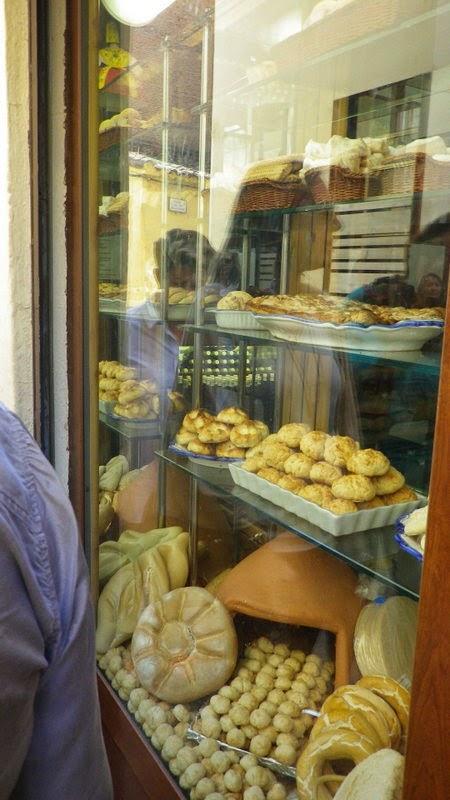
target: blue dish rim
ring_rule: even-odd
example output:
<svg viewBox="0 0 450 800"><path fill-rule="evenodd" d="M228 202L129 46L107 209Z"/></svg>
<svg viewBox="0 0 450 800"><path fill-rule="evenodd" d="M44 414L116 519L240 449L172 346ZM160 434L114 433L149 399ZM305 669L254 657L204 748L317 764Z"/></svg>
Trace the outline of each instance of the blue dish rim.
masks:
<svg viewBox="0 0 450 800"><path fill-rule="evenodd" d="M351 330L370 331L385 330L389 331L404 328L421 328L425 327L438 328L443 328L444 324L443 320L418 320L414 321L408 320L402 321L389 325L380 324L370 325L365 325L361 323L345 323L339 324L328 322L322 322L314 320L305 319L299 316L288 315L264 314L252 313L256 319L270 319L276 321L290 320L307 325L311 327L322 328L330 328L336 330Z"/></svg>
<svg viewBox="0 0 450 800"><path fill-rule="evenodd" d="M191 458L205 460L213 462L226 463L240 463L244 459L228 458L224 457L210 456L199 454L194 453L174 443L169 443L168 448L171 452Z"/></svg>
<svg viewBox="0 0 450 800"><path fill-rule="evenodd" d="M404 532L404 522L409 515L410 514L405 514L398 518L395 527L394 539L404 551L419 561L423 561L423 554L411 547L405 542L403 538Z"/></svg>

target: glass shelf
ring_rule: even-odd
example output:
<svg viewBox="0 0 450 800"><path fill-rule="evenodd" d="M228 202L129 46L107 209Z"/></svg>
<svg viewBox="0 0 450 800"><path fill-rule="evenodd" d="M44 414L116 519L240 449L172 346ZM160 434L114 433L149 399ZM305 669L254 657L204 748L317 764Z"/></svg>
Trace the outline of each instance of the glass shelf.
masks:
<svg viewBox="0 0 450 800"><path fill-rule="evenodd" d="M156 453L163 461L182 470L200 482L212 488L221 495L248 506L264 515L270 521L295 534L344 561L352 567L378 579L395 590L414 599L418 599L421 574L421 564L399 548L394 539L394 527L390 526L340 537L334 537L313 524L234 484L227 468L221 469L199 465L185 457L175 455L169 451Z"/></svg>
<svg viewBox="0 0 450 800"><path fill-rule="evenodd" d="M184 327L195 333L210 334L217 336L227 336L233 339L238 339L254 345L286 347L325 356L342 355L352 360L366 362L383 362L387 364L400 366L411 365L438 375L440 371L441 352L433 353L425 353L421 351L401 351L397 352L383 351L371 351L355 350L338 347L331 349L327 347L293 342L272 337L267 331L229 329L219 327L213 324L206 323L200 326L189 324Z"/></svg>
<svg viewBox="0 0 450 800"><path fill-rule="evenodd" d="M122 420L111 416L101 411L99 413L99 421L115 432L128 439L159 438L161 435L161 426L159 420L151 421L144 421Z"/></svg>

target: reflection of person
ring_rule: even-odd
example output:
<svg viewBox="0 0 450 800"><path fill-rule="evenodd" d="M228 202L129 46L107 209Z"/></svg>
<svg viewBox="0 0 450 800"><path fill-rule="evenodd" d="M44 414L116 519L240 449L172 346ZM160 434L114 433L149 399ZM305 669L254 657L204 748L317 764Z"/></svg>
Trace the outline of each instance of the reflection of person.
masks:
<svg viewBox="0 0 450 800"><path fill-rule="evenodd" d="M49 798L95 798L99 800L112 800L112 790L102 735L96 684L93 617L90 601L88 573L80 545L76 522L68 500L52 469L31 437L16 417L0 404L0 572L1 576L0 615L1 652L0 667L2 698L0 705L0 737L2 760L0 779L0 797L45 800Z"/></svg>
<svg viewBox="0 0 450 800"><path fill-rule="evenodd" d="M212 285L217 286L220 293L226 293L240 288L241 282L241 270L239 256L236 250L226 250L217 254L212 263L212 274L210 282Z"/></svg>
<svg viewBox="0 0 450 800"><path fill-rule="evenodd" d="M158 277L161 281L161 271L163 264L162 252L165 245L166 251L166 263L168 282L169 287L179 287L189 290L195 289L195 280L197 257L197 245L199 235L201 243L203 259L203 275L208 275L211 264L215 255L215 251L207 238L193 230L172 229L166 233L165 239L159 239L155 242L154 249L155 260L158 267Z"/></svg>
<svg viewBox="0 0 450 800"><path fill-rule="evenodd" d="M417 286L416 293L415 307L420 308L429 308L438 306L440 307L445 306L445 297L441 278L436 273L430 272L423 276L420 280Z"/></svg>
<svg viewBox="0 0 450 800"><path fill-rule="evenodd" d="M393 275L395 276L383 276L349 293L348 299L355 300L374 305L385 306L397 306L410 307L414 304L415 298L415 294L414 287L406 282L403 276Z"/></svg>

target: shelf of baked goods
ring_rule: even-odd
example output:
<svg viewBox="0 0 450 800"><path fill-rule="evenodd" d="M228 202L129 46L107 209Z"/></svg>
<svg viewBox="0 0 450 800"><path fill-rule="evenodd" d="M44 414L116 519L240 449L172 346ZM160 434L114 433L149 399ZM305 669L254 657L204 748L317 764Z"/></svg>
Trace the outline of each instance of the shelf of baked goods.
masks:
<svg viewBox="0 0 450 800"><path fill-rule="evenodd" d="M386 350L373 351L335 346L331 347L318 344L311 344L307 342L297 342L285 340L270 335L269 331L226 328L207 323L200 326L189 324L185 325L185 329L194 333L223 337L228 336L233 339L245 342L251 345L270 346L294 348L319 355L328 356L342 356L352 360L376 362L382 362L400 366L410 364L423 370L436 374L440 373L441 353L429 353L418 350L394 352Z"/></svg>
<svg viewBox="0 0 450 800"><path fill-rule="evenodd" d="M145 120L137 109L126 108L119 113L101 122L99 128L99 155L111 148L123 145L131 145L135 150L145 149L150 146L161 147L161 138L163 131L170 131L171 141L184 146L199 147L199 133L198 122L192 121L190 112L179 108L171 108L171 121L163 121L161 113L157 113Z"/></svg>
<svg viewBox="0 0 450 800"><path fill-rule="evenodd" d="M228 469L222 469L199 464L195 459L168 450L157 452L157 456L168 464L182 470L200 482L215 490L217 494L231 499L255 510L282 529L291 531L305 540L334 555L356 569L376 578L400 592L412 598L418 598L421 573L421 565L401 549L394 540L394 526L390 525L345 536L335 537L314 524L235 484Z"/></svg>

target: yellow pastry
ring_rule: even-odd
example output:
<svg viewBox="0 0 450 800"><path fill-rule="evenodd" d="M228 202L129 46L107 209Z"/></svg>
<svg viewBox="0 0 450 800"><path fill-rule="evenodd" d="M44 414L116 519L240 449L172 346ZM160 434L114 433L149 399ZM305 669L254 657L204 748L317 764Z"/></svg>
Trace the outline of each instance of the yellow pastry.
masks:
<svg viewBox="0 0 450 800"><path fill-rule="evenodd" d="M290 423L281 427L277 434L279 441L294 449L299 447L302 439L311 429L308 425L301 423Z"/></svg>
<svg viewBox="0 0 450 800"><path fill-rule="evenodd" d="M324 456L325 445L328 439L328 435L320 431L311 431L303 437L300 443L300 450L306 455L315 460L323 460Z"/></svg>
<svg viewBox="0 0 450 800"><path fill-rule="evenodd" d="M358 503L358 510L367 510L381 507L385 505L380 497L375 496L372 500Z"/></svg>
<svg viewBox="0 0 450 800"><path fill-rule="evenodd" d="M279 443L274 443L264 448L263 455L266 462L269 467L273 467L281 470L292 453L291 449L286 445Z"/></svg>
<svg viewBox="0 0 450 800"><path fill-rule="evenodd" d="M278 481L278 485L282 488L292 492L297 493L306 486L306 482L302 478L291 475L284 474L280 477Z"/></svg>
<svg viewBox="0 0 450 800"><path fill-rule="evenodd" d="M324 456L324 460L337 467L345 467L349 458L359 449L359 444L349 436L332 436L325 442Z"/></svg>
<svg viewBox="0 0 450 800"><path fill-rule="evenodd" d="M274 468L270 467L265 467L258 471L257 476L263 478L272 483L277 484L281 476L280 472Z"/></svg>
<svg viewBox="0 0 450 800"><path fill-rule="evenodd" d="M333 482L343 475L342 469L324 461L314 462L309 476L312 481L326 484L331 486Z"/></svg>
<svg viewBox="0 0 450 800"><path fill-rule="evenodd" d="M257 473L266 466L265 459L261 456L254 456L250 458L246 458L245 462L241 465L243 469L251 473Z"/></svg>
<svg viewBox="0 0 450 800"><path fill-rule="evenodd" d="M329 488L325 486L317 484L310 484L299 490L298 495L304 499L324 507L334 499L332 494Z"/></svg>
<svg viewBox="0 0 450 800"><path fill-rule="evenodd" d="M384 505L392 505L414 501L418 499L416 494L414 490L407 486L403 486L402 488L395 492L391 494L385 495L381 498Z"/></svg>
<svg viewBox="0 0 450 800"><path fill-rule="evenodd" d="M240 408L234 407L228 407L221 410L216 418L218 422L233 425L239 425L249 419L246 412Z"/></svg>
<svg viewBox="0 0 450 800"><path fill-rule="evenodd" d="M199 408L191 411L186 414L183 421L183 427L189 431L195 433L199 430L206 424L215 418L207 411Z"/></svg>
<svg viewBox="0 0 450 800"><path fill-rule="evenodd" d="M252 421L248 420L247 421L235 426L230 433L230 441L236 446L242 448L248 448L253 447L259 444L263 438L263 433Z"/></svg>
<svg viewBox="0 0 450 800"><path fill-rule="evenodd" d="M389 460L382 452L369 448L368 449L360 450L353 454L347 461L347 469L355 474L369 477L382 476L388 471L390 464ZM367 500L372 498L363 498Z"/></svg>
<svg viewBox="0 0 450 800"><path fill-rule="evenodd" d="M199 455L214 456L215 454L215 449L212 445L201 442L197 437L188 442L187 449L191 452Z"/></svg>
<svg viewBox="0 0 450 800"><path fill-rule="evenodd" d="M247 302L251 300L252 296L246 292L242 291L231 291L217 302L217 308L223 310L244 310Z"/></svg>
<svg viewBox="0 0 450 800"><path fill-rule="evenodd" d="M284 469L287 474L299 478L308 479L315 461L308 456L302 453L295 453L290 455L288 459L284 463Z"/></svg>
<svg viewBox="0 0 450 800"><path fill-rule="evenodd" d="M233 458L240 459L245 459L245 455L246 451L233 445L233 443L229 441L225 441L225 442L218 444L216 448L216 455L219 457Z"/></svg>
<svg viewBox="0 0 450 800"><path fill-rule="evenodd" d="M339 498L336 498L325 504L324 507L333 514L338 515L349 513L353 513L357 511L358 507L356 503L351 500Z"/></svg>
<svg viewBox="0 0 450 800"><path fill-rule="evenodd" d="M176 435L175 440L176 438L176 443L183 447L189 444L190 441L196 438L196 434L182 427Z"/></svg>
<svg viewBox="0 0 450 800"><path fill-rule="evenodd" d="M391 466L384 475L372 479L373 484L375 489L376 495L386 495L395 493L405 485L405 476L397 470Z"/></svg>
<svg viewBox="0 0 450 800"><path fill-rule="evenodd" d="M220 443L228 441L230 436L230 429L227 425L214 421L206 424L198 431L198 437L202 443Z"/></svg>
<svg viewBox="0 0 450 800"><path fill-rule="evenodd" d="M363 475L346 475L333 482L331 489L332 494L337 498L341 499L352 500L355 502L362 502L371 500L375 495L375 490L370 479Z"/></svg>

